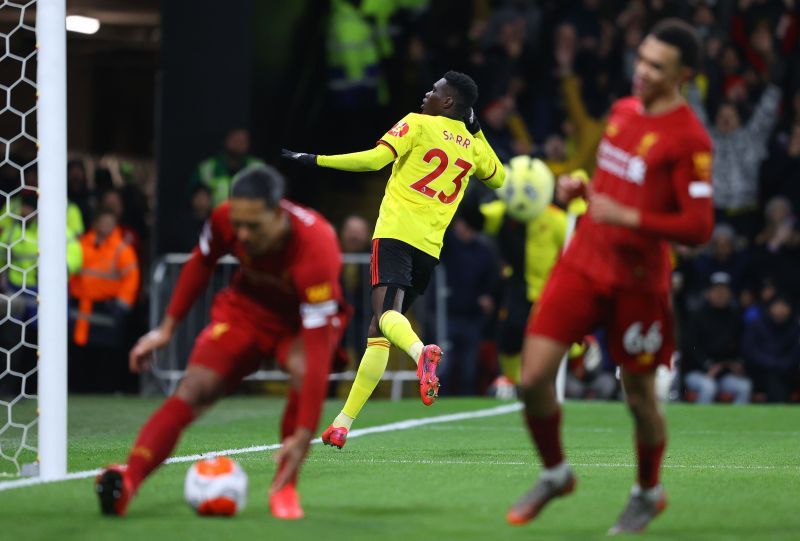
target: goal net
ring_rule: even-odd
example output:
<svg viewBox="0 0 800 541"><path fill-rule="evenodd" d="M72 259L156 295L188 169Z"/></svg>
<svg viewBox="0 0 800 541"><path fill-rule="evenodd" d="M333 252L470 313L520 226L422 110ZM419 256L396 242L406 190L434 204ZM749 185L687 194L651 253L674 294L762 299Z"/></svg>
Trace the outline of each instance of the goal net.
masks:
<svg viewBox="0 0 800 541"><path fill-rule="evenodd" d="M0 308L0 471L4 476L21 474L23 465L35 462L37 422L36 408L37 336L37 237L36 119L36 37L32 21L34 2L4 2L0 8L0 31L2 54L0 65L0 139L3 153L0 183L2 213L0 217L0 261L2 265Z"/></svg>
<svg viewBox="0 0 800 541"><path fill-rule="evenodd" d="M66 236L66 131L64 28L64 0L2 0L0 7L0 116L0 259L0 477L41 474L45 478L55 478L66 474ZM57 439L43 437L45 430ZM42 123L45 116L49 117L50 125Z"/></svg>

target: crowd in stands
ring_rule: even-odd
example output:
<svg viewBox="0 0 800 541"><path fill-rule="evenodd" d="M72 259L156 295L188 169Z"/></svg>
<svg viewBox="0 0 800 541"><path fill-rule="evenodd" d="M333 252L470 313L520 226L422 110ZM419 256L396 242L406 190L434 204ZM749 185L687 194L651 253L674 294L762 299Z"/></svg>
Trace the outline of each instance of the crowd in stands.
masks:
<svg viewBox="0 0 800 541"><path fill-rule="evenodd" d="M418 111L419 99L442 73L453 68L473 75L481 91L476 109L486 136L505 163L520 154L540 158L556 176L581 168L591 173L611 102L629 93L638 45L654 22L668 16L679 16L695 25L703 41L704 60L698 73L686 84L685 96L707 127L714 144L713 181L717 225L710 243L702 247L675 246L674 290L679 344L675 396L697 402L800 401L800 129L800 5L792 0L473 0L457 4L435 0L360 1L331 0L327 36L327 91L342 118L359 117L372 137L409 111ZM147 324L142 291L148 277L150 204L124 163L88 169L86 161L75 159L68 164L70 307L70 389L77 391L116 391L136 388L126 372L126 350ZM442 256L448 283L449 349L442 374L443 394L480 394L500 371L499 362L511 341L503 332L521 333L530 304L508 304L507 297L526 297L507 272L514 264L496 233L487 234L485 216L475 210L491 196L471 188L447 235ZM5 201L0 234L16 264L2 272L2 290L12 298L11 317L0 324L0 342L7 349L20 341L21 323L30 323L24 333L35 333L36 272L27 270L35 228L35 191L18 189L20 172L4 170L0 190L15 194ZM186 184L186 219L168 235L168 252L190 252L211 209L227 197L234 174L251 163L262 163L251 153L249 132L238 127L227 134L220 154L202 161ZM619 398L620 389L600 331L570 356L567 395L576 398ZM349 347L360 352L366 331L364 275L357 265L344 268L343 279L355 312ZM344 253L369 252L371 230L366 219L352 215L340 225ZM23 347L21 354L19 373L28 371L36 359ZM27 170L24 187L36 188L35 168ZM520 323L511 332L503 322L510 319Z"/></svg>
<svg viewBox="0 0 800 541"><path fill-rule="evenodd" d="M681 2L665 0L472 1L455 12L441 2L399 2L391 52L360 56L364 76L348 85L331 85L342 101L356 87L361 96L380 101L381 81L390 81L389 91L404 85L420 94L439 73L455 68L474 75L481 91L476 109L488 139L505 162L520 154L542 158L556 175L582 168L590 172L611 102L629 93L638 45L656 20L675 15L692 23L701 37L704 55L701 68L685 86L685 96L707 128L714 144L713 183L717 227L710 245L698 248L675 246L675 300L678 323L680 377L675 393L696 402L786 401L799 399L800 321L797 314L800 297L800 228L796 216L800 211L800 7L793 0L697 0ZM575 353L570 379L575 396L616 396L618 391L588 390L595 380L614 370L595 342L588 352ZM482 290L470 290L472 276L453 277L471 294L453 303L454 317L462 318L464 309L479 318ZM464 220L456 220L449 235L452 249L443 253L461 271L472 272L459 259L473 249L463 246ZM362 9L364 24L374 24L376 35L393 28L385 15L379 24L368 6ZM498 255L496 239L480 237L495 248L494 255L473 256L493 260L498 269L510 263ZM353 15L361 2L334 2ZM484 321L496 319L497 313L486 312ZM362 47L376 46L377 41L363 40ZM483 336L497 340L497 328ZM335 62L330 73L341 74ZM446 394L448 371L443 379Z"/></svg>

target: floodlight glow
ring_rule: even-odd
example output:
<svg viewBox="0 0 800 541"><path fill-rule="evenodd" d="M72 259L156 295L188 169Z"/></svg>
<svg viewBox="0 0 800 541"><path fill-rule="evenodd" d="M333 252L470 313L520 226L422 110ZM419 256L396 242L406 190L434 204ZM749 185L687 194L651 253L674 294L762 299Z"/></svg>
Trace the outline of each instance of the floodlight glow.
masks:
<svg viewBox="0 0 800 541"><path fill-rule="evenodd" d="M98 19L94 18L75 15L66 16L66 29L69 31L85 34L94 34L100 29L100 23Z"/></svg>

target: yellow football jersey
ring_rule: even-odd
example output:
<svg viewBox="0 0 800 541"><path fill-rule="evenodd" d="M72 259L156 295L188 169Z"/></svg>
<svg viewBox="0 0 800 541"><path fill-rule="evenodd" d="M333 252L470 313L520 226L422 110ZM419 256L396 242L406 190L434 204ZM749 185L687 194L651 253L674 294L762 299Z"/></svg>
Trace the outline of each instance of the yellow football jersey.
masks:
<svg viewBox="0 0 800 541"><path fill-rule="evenodd" d="M462 198L470 178L474 175L492 188L501 186L505 175L502 165L480 131L477 136L470 133L462 121L446 117L410 113L390 129L377 143L390 147L396 158L386 187L373 237L378 238L393 238L407 243L434 257L439 258L445 231L451 221Z"/></svg>

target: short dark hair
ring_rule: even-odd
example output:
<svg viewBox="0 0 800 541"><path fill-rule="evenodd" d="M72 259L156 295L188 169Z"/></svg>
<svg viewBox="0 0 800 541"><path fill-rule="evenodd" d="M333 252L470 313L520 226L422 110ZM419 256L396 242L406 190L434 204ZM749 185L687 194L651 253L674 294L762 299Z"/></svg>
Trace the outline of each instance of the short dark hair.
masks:
<svg viewBox="0 0 800 541"><path fill-rule="evenodd" d="M277 207L285 192L285 180L278 170L268 165L251 165L238 173L234 178L233 185L231 191L231 197L253 199L262 199L270 210Z"/></svg>
<svg viewBox="0 0 800 541"><path fill-rule="evenodd" d="M92 216L92 224L96 223L104 216L110 215L118 224L119 220L114 210L109 207L105 206L101 206L95 210Z"/></svg>
<svg viewBox="0 0 800 541"><path fill-rule="evenodd" d="M677 48L679 51L681 65L696 70L699 68L700 60L701 44L699 36L694 28L686 22L676 18L668 18L660 21L652 28L649 34L655 38Z"/></svg>
<svg viewBox="0 0 800 541"><path fill-rule="evenodd" d="M448 85L455 89L457 94L456 101L456 111L460 116L464 116L475 103L478 96L478 87L471 77L463 73L451 70L444 74L444 78Z"/></svg>

